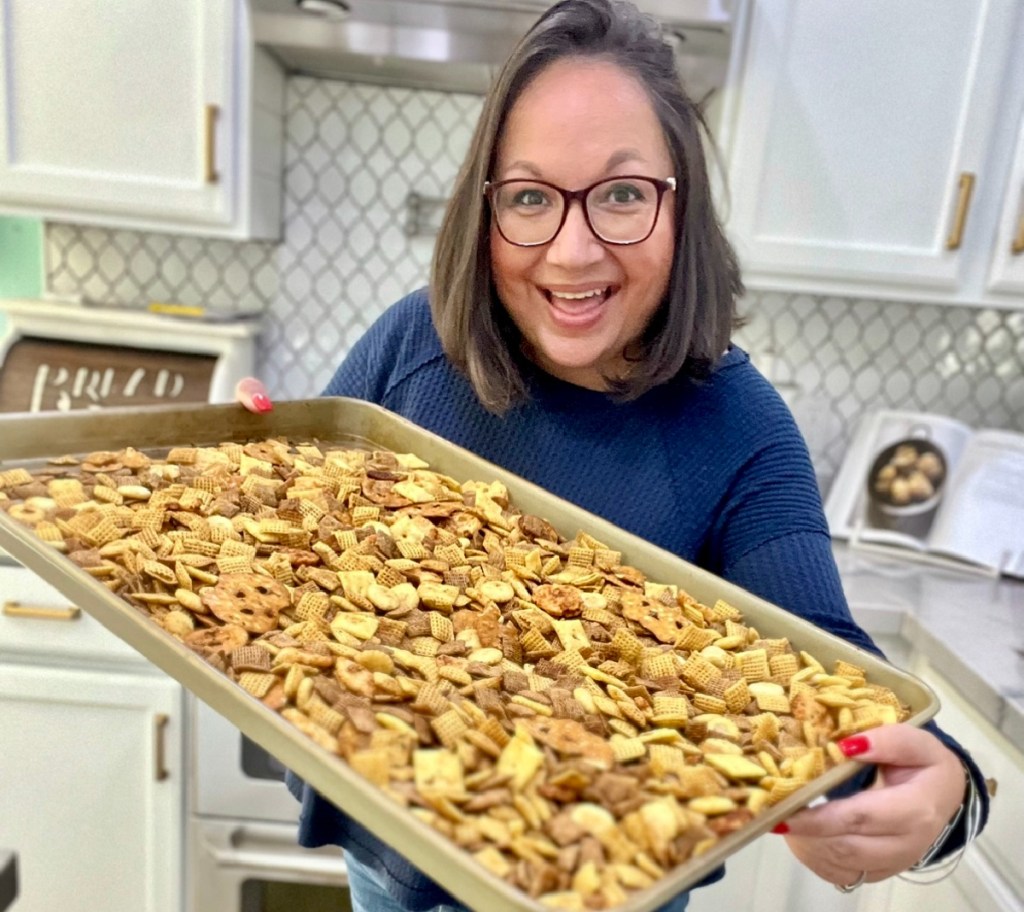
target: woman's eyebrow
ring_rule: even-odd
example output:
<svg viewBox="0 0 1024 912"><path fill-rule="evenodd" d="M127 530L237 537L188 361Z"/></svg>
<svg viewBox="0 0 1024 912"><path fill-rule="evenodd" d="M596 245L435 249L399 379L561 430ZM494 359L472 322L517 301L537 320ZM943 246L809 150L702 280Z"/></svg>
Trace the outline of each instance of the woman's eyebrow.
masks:
<svg viewBox="0 0 1024 912"><path fill-rule="evenodd" d="M646 163L644 156L636 149L629 148L619 150L611 155L606 165L606 170L610 170L625 162L633 160Z"/></svg>
<svg viewBox="0 0 1024 912"><path fill-rule="evenodd" d="M509 164L506 168L502 169L502 173L506 173L510 171L517 170L527 171L540 180L543 176L541 171L537 166L530 162L521 160Z"/></svg>
<svg viewBox="0 0 1024 912"><path fill-rule="evenodd" d="M647 159L637 149L625 148L612 153L605 166L605 171L609 171L628 161L634 161L646 163ZM502 174L517 170L527 172L539 179L543 179L543 173L534 163L524 160L518 160L501 169Z"/></svg>

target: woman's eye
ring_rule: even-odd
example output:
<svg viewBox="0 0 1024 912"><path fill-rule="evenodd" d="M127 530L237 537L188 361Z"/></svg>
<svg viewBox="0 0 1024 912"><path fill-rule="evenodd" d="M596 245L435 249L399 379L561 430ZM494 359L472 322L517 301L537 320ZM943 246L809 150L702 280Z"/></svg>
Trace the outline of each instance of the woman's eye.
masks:
<svg viewBox="0 0 1024 912"><path fill-rule="evenodd" d="M541 206L547 204L547 196L542 190L535 188L530 188L517 191L511 201L512 206L529 207Z"/></svg>
<svg viewBox="0 0 1024 912"><path fill-rule="evenodd" d="M624 204L642 201L644 197L642 190L634 184L622 183L609 185L604 194L604 198L606 202L617 204Z"/></svg>

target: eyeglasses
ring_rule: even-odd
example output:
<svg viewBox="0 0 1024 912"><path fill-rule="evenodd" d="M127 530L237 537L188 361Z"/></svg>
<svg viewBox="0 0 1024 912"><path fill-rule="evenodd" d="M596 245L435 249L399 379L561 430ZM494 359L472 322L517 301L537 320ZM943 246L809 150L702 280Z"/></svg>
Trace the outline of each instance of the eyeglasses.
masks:
<svg viewBox="0 0 1024 912"><path fill-rule="evenodd" d="M567 190L542 180L516 179L484 183L484 193L490 202L497 229L506 241L516 246L529 247L547 244L556 237L566 221L570 205L575 200L580 200L587 225L597 238L608 244L629 245L645 241L654 231L664 193L676 189L676 178L660 179L631 175L604 179L579 190Z"/></svg>

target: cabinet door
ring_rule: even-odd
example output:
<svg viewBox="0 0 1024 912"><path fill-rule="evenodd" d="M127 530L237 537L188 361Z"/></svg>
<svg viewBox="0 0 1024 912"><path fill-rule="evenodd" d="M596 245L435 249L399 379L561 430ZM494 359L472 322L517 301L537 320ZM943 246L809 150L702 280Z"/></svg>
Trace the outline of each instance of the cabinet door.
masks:
<svg viewBox="0 0 1024 912"><path fill-rule="evenodd" d="M959 284L975 225L965 207L963 250L949 250L965 175L980 175L998 113L1002 78L1011 47L1017 5L1012 0L937 4L929 0L860 0L856 3L820 3L813 0L770 0L749 4L735 133L730 151L731 215L728 225L752 284L802 287L793 277L807 279L811 287L856 288L857 282L949 289Z"/></svg>
<svg viewBox="0 0 1024 912"><path fill-rule="evenodd" d="M1017 897L1018 909L1024 908L1024 868L1021 864L1021 810L1024 806L1024 755L972 707L957 690L956 682L947 678L920 654L915 660L912 671L932 686L940 701L942 707L935 721L968 750L985 776L995 779L998 784L997 793L991 804L990 815L986 828L964 858L964 864L974 854L981 854L1012 894Z"/></svg>
<svg viewBox="0 0 1024 912"><path fill-rule="evenodd" d="M981 854L972 848L962 859L954 874L948 878L933 884L913 883L893 878L886 912L920 912L923 908L930 912L1022 912L1024 905ZM865 908L864 912L874 912L877 907Z"/></svg>
<svg viewBox="0 0 1024 912"><path fill-rule="evenodd" d="M0 665L0 717L3 721L3 746L0 753L3 813L0 817L0 843L19 853L19 912L53 912L57 910L103 910L107 912L174 912L181 909L183 815L182 718L180 688L170 680L155 676L73 671L12 663Z"/></svg>
<svg viewBox="0 0 1024 912"><path fill-rule="evenodd" d="M232 142L234 37L238 8L233 0L133 0L129 3L111 3L104 0L0 0L0 203L81 218L131 216L140 219L224 223L231 219Z"/></svg>
<svg viewBox="0 0 1024 912"><path fill-rule="evenodd" d="M994 292L1020 296L1024 294L1024 115L1022 115L1013 163L1003 198L1003 206L996 238L988 289Z"/></svg>
<svg viewBox="0 0 1024 912"><path fill-rule="evenodd" d="M782 836L763 834L726 862L726 877L717 883L693 892L687 912L721 912L734 910L746 912L797 912L804 909L806 888L813 888L814 875L800 864L790 852ZM854 912L855 907L836 894L834 898L826 897L826 903L815 906L806 905L808 912Z"/></svg>

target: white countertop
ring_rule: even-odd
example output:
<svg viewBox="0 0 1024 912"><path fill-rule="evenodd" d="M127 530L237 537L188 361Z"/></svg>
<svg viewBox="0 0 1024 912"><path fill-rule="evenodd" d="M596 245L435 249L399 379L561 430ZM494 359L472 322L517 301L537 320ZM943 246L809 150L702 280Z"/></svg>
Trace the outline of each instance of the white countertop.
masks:
<svg viewBox="0 0 1024 912"><path fill-rule="evenodd" d="M834 550L851 610L858 622L869 634L898 634L929 660L983 717L1024 753L1024 581L997 579L902 558L885 556L835 543Z"/></svg>

